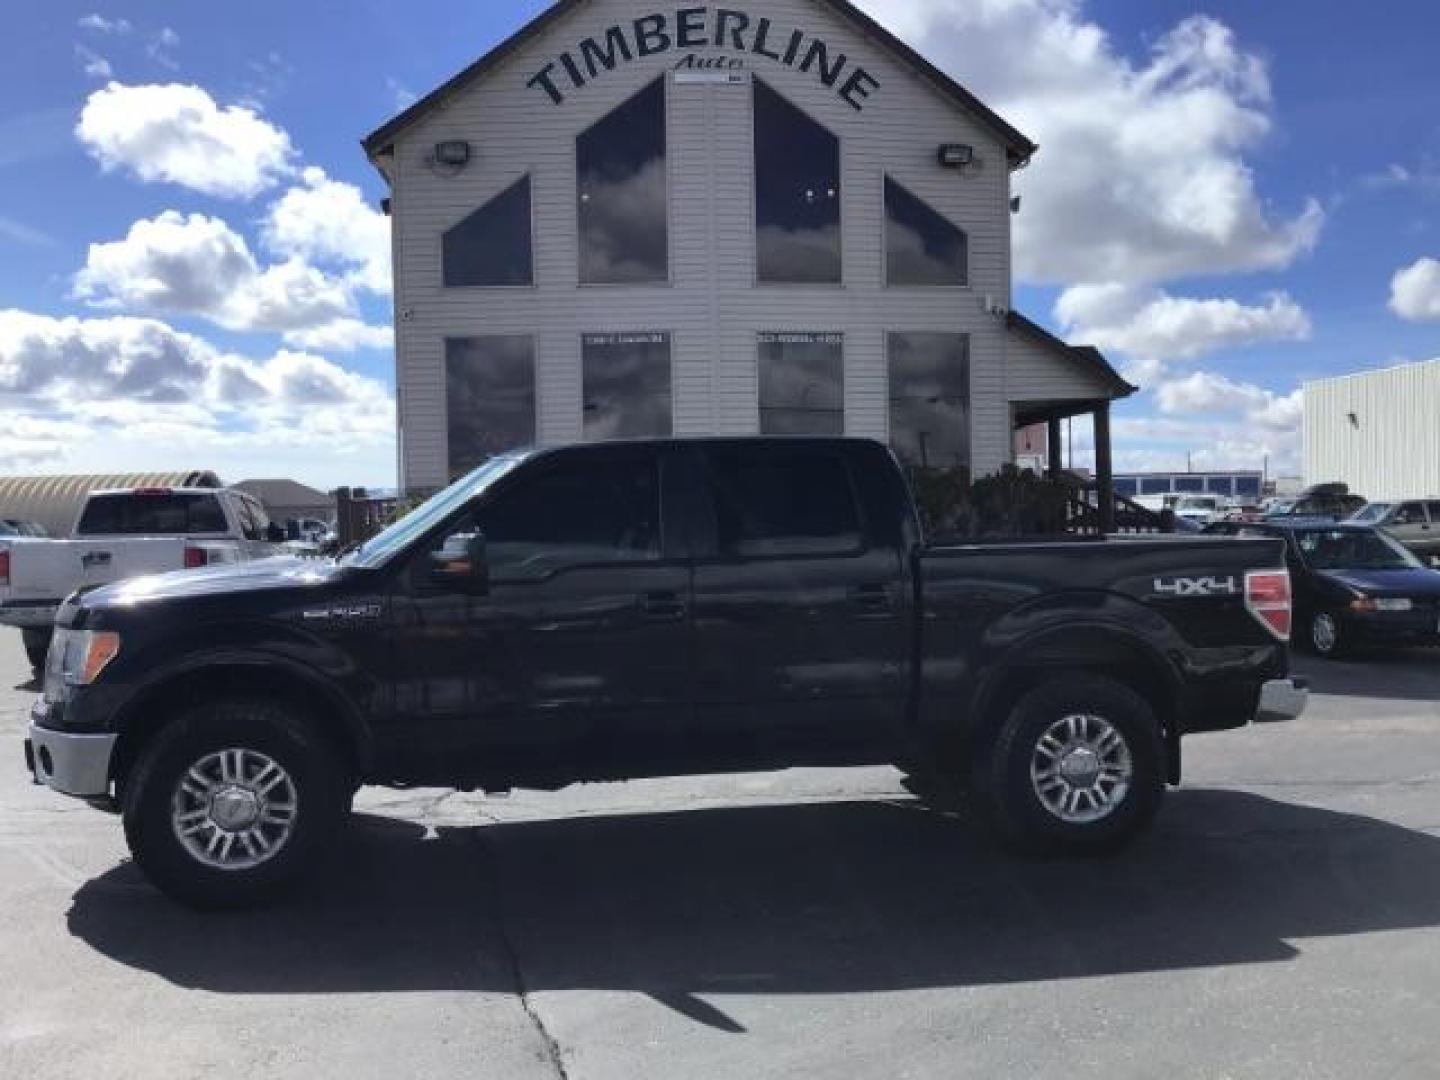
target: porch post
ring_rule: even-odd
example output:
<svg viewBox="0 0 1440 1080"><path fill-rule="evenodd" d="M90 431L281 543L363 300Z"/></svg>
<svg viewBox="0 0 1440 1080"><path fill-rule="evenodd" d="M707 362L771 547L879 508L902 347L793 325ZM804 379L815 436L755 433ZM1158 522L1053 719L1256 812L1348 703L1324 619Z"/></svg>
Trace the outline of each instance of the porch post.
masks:
<svg viewBox="0 0 1440 1080"><path fill-rule="evenodd" d="M1064 468L1062 434L1061 419L1053 417L1047 420L1047 439L1050 479L1057 479Z"/></svg>
<svg viewBox="0 0 1440 1080"><path fill-rule="evenodd" d="M1116 528L1116 514L1112 451L1111 443L1110 402L1106 401L1097 405L1093 413L1096 462L1098 513L1098 526L1102 535L1112 534Z"/></svg>

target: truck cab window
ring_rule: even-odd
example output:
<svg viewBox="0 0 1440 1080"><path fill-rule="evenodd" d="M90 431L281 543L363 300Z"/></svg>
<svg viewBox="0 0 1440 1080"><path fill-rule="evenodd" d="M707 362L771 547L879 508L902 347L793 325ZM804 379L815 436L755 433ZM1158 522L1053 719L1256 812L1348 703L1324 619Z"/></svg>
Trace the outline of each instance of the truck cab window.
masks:
<svg viewBox="0 0 1440 1080"><path fill-rule="evenodd" d="M771 452L761 456L739 451L717 451L712 457L711 468L719 552L723 557L742 558L786 556L820 556L854 554L864 549L863 531L846 465L837 455L821 450L799 450L783 455Z"/></svg>
<svg viewBox="0 0 1440 1080"><path fill-rule="evenodd" d="M627 456L562 463L507 492L439 546L446 551L463 550L465 534L479 531L485 536L492 583L537 580L569 568L641 563L659 559L662 549L659 488L656 463L648 456Z"/></svg>

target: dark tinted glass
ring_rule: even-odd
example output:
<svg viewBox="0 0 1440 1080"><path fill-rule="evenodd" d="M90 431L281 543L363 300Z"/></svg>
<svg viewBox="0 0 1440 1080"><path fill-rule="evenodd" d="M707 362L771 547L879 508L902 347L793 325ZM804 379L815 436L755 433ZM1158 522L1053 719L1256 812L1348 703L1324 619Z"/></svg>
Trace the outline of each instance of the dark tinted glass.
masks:
<svg viewBox="0 0 1440 1080"><path fill-rule="evenodd" d="M1261 492L1261 477L1241 477L1236 480L1236 493L1243 497L1258 498Z"/></svg>
<svg viewBox="0 0 1440 1080"><path fill-rule="evenodd" d="M453 478L466 474L498 454L534 444L536 435L536 405L533 340L520 335L446 340L447 425L449 448L449 475Z"/></svg>
<svg viewBox="0 0 1440 1080"><path fill-rule="evenodd" d="M657 559L662 551L657 469L652 455L627 454L565 463L531 479L526 479L481 514L478 524L485 536L492 577L496 580L522 580L542 577L569 566L638 562Z"/></svg>
<svg viewBox="0 0 1440 1080"><path fill-rule="evenodd" d="M1426 523L1427 517L1423 505L1419 503L1405 503L1400 506L1393 519L1393 523L1399 525Z"/></svg>
<svg viewBox="0 0 1440 1080"><path fill-rule="evenodd" d="M577 140L577 172L580 238L580 281L591 284L628 283L666 281L668 274L668 255L665 106L665 80L661 78L580 135Z"/></svg>
<svg viewBox="0 0 1440 1080"><path fill-rule="evenodd" d="M1440 524L1440 501L1427 503L1428 509L1431 520L1436 524Z"/></svg>
<svg viewBox="0 0 1440 1080"><path fill-rule="evenodd" d="M926 468L968 468L970 464L970 374L967 336L959 334L931 333L898 333L889 335L888 344L890 375L890 421L891 443L898 457L908 466Z"/></svg>
<svg viewBox="0 0 1440 1080"><path fill-rule="evenodd" d="M1132 478L1120 478L1116 477L1114 482L1116 494L1124 496L1132 497L1138 493L1138 483L1136 479Z"/></svg>
<svg viewBox="0 0 1440 1080"><path fill-rule="evenodd" d="M1141 492L1146 495L1167 494L1171 492L1171 481L1167 478L1150 478L1141 480Z"/></svg>
<svg viewBox="0 0 1440 1080"><path fill-rule="evenodd" d="M761 434L778 435L822 434L839 435L844 433L844 366L843 335L837 334L801 332L761 333L759 340L759 397Z"/></svg>
<svg viewBox="0 0 1440 1080"><path fill-rule="evenodd" d="M446 287L493 286L523 286L533 284L533 261L531 227L531 180L527 175L445 233L443 239L443 276Z"/></svg>
<svg viewBox="0 0 1440 1080"><path fill-rule="evenodd" d="M162 491L134 491L92 497L86 506L77 530L77 535L183 535L227 532L228 526L217 494Z"/></svg>
<svg viewBox="0 0 1440 1080"><path fill-rule="evenodd" d="M768 450L764 455L739 449L711 451L711 463L719 546L722 556L749 557L844 554L858 551L863 545L859 515L845 464L836 454L823 450L798 449L784 454Z"/></svg>
<svg viewBox="0 0 1440 1080"><path fill-rule="evenodd" d="M586 335L582 342L585 437L590 440L625 438L667 437L672 434L671 353L669 333L652 332Z"/></svg>
<svg viewBox="0 0 1440 1080"><path fill-rule="evenodd" d="M1209 493L1227 496L1233 494L1233 482L1231 477L1211 477L1206 480L1205 489Z"/></svg>
<svg viewBox="0 0 1440 1080"><path fill-rule="evenodd" d="M755 175L756 181L757 276L762 283L839 283L842 279L841 252L840 140L761 81L754 80Z"/></svg>
<svg viewBox="0 0 1440 1080"><path fill-rule="evenodd" d="M1174 491L1186 493L1203 493L1205 489L1204 477L1177 477L1174 482Z"/></svg>
<svg viewBox="0 0 1440 1080"><path fill-rule="evenodd" d="M967 234L888 176L885 181L885 195L887 222L887 280L890 285L939 286L964 286L968 279Z"/></svg>

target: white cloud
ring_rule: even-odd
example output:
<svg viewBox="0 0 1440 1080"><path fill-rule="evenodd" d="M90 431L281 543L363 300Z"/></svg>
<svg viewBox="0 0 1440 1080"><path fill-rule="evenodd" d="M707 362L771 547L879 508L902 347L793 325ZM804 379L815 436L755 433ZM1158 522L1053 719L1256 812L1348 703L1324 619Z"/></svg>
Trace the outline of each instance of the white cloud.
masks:
<svg viewBox="0 0 1440 1080"><path fill-rule="evenodd" d="M284 336L285 343L293 346L332 352L348 353L363 349L392 349L394 345L394 333L391 327L368 324L358 319L344 318L309 329L286 332Z"/></svg>
<svg viewBox="0 0 1440 1080"><path fill-rule="evenodd" d="M93 13L81 17L77 21L77 26L82 29L103 34L114 34L119 35L128 34L132 29L132 24L124 18L109 19L97 13Z"/></svg>
<svg viewBox="0 0 1440 1080"><path fill-rule="evenodd" d="M1214 415L1240 417L1253 424L1277 431L1297 431L1303 419L1303 389L1283 396L1254 384L1238 382L1213 373L1197 372L1183 378L1161 383L1156 389L1156 398L1162 413L1168 416Z"/></svg>
<svg viewBox="0 0 1440 1080"><path fill-rule="evenodd" d="M1086 281L1158 282L1194 275L1282 268L1315 246L1325 215L1313 199L1292 216L1277 215L1261 198L1245 155L1270 134L1273 122L1271 90L1264 60L1242 48L1228 28L1210 17L1188 17L1156 41L1147 56L1137 63L1121 55L1101 28L1084 17L1081 0L861 0L871 10L1043 147L1034 164L1015 178L1025 204L1016 221L1015 257L1018 276L1028 281L1066 283Z"/></svg>
<svg viewBox="0 0 1440 1080"><path fill-rule="evenodd" d="M95 51L77 43L75 47L75 53L82 65L82 69L87 76L107 79L113 76L113 67L107 59Z"/></svg>
<svg viewBox="0 0 1440 1080"><path fill-rule="evenodd" d="M261 227L265 244L281 255L300 258L319 265L340 267L358 286L379 294L391 291L391 261L390 222L383 213L368 204L362 192L354 185L330 179L322 169L310 166L302 172L302 184L290 188L271 206Z"/></svg>
<svg viewBox="0 0 1440 1080"><path fill-rule="evenodd" d="M293 150L288 134L258 115L254 110L233 105L221 107L201 87L179 84L128 86L113 82L91 94L82 111L75 135L106 171L126 169L145 182L173 183L207 195L228 198L251 198L292 174Z"/></svg>
<svg viewBox="0 0 1440 1080"><path fill-rule="evenodd" d="M195 315L232 330L296 331L319 327L354 314L349 286L294 257L262 268L243 238L220 219L200 214L183 215L174 210L134 223L124 239L90 246L85 266L75 277L75 295L97 307Z"/></svg>
<svg viewBox="0 0 1440 1080"><path fill-rule="evenodd" d="M1270 294L1260 305L1248 305L1232 299L1199 299L1173 296L1161 290L1113 283L1076 286L1065 291L1057 300L1055 314L1069 336L1134 359L1131 374L1146 381L1160 378L1169 361L1194 359L1216 351L1266 342L1290 342L1308 340L1312 327L1308 314L1285 293Z"/></svg>
<svg viewBox="0 0 1440 1080"><path fill-rule="evenodd" d="M1426 257L1397 272L1392 280L1390 306L1391 310L1403 318L1412 321L1440 320L1440 260Z"/></svg>
<svg viewBox="0 0 1440 1080"><path fill-rule="evenodd" d="M391 95L393 108L398 112L403 111L419 100L420 95L412 89L393 76L387 76L386 81L387 88Z"/></svg>
<svg viewBox="0 0 1440 1080"><path fill-rule="evenodd" d="M128 468L173 467L174 460L227 461L232 472L256 470L323 478L332 483L384 482L393 475L394 404L383 384L309 353L282 351L263 361L223 353L208 342L155 320L126 318L58 319L15 310L0 311L0 396L6 401L7 429L0 437L0 470L30 467L96 469L123 460Z"/></svg>

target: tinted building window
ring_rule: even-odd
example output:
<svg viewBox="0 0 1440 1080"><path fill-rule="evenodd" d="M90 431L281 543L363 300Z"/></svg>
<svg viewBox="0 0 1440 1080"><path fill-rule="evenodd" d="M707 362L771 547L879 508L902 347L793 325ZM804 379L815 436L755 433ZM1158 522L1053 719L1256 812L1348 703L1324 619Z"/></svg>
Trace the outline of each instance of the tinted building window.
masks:
<svg viewBox="0 0 1440 1080"><path fill-rule="evenodd" d="M643 332L586 335L582 342L585 437L591 440L624 438L667 437L672 434L671 347L669 333Z"/></svg>
<svg viewBox="0 0 1440 1080"><path fill-rule="evenodd" d="M1143 478L1141 482L1141 494L1146 495L1167 494L1172 493L1171 480L1167 478Z"/></svg>
<svg viewBox="0 0 1440 1080"><path fill-rule="evenodd" d="M1138 484L1136 480L1132 478L1115 478L1114 482L1116 494L1128 497L1132 497L1138 493Z"/></svg>
<svg viewBox="0 0 1440 1080"><path fill-rule="evenodd" d="M446 287L493 286L525 286L533 284L532 220L531 215L531 181L528 174L445 233L443 239L443 280Z"/></svg>
<svg viewBox="0 0 1440 1080"><path fill-rule="evenodd" d="M720 553L730 557L754 557L843 554L857 551L863 546L860 520L847 470L839 456L822 449L758 453L737 448L711 451L710 458Z"/></svg>
<svg viewBox="0 0 1440 1080"><path fill-rule="evenodd" d="M1174 482L1174 491L1186 493L1203 493L1205 489L1204 477L1177 477Z"/></svg>
<svg viewBox="0 0 1440 1080"><path fill-rule="evenodd" d="M484 511L477 523L486 538L488 558L493 580L523 580L546 576L566 567L647 561L657 559L662 549L658 476L655 461L650 455L628 454L567 462L522 483Z"/></svg>
<svg viewBox="0 0 1440 1080"><path fill-rule="evenodd" d="M1261 477L1241 477L1236 480L1236 492L1238 496L1258 498L1261 492Z"/></svg>
<svg viewBox="0 0 1440 1080"><path fill-rule="evenodd" d="M580 240L580 281L589 284L633 283L665 281L668 275L665 80L661 78L577 137L577 170Z"/></svg>
<svg viewBox="0 0 1440 1080"><path fill-rule="evenodd" d="M449 447L449 475L453 478L466 474L498 454L534 444L536 433L536 403L533 340L523 336L497 336L446 340L447 423Z"/></svg>
<svg viewBox="0 0 1440 1080"><path fill-rule="evenodd" d="M889 335L888 344L890 379L890 441L898 457L908 466L929 469L968 469L970 464L970 374L968 338L961 334L935 333L898 333Z"/></svg>
<svg viewBox="0 0 1440 1080"><path fill-rule="evenodd" d="M754 85L757 280L768 283L839 283L841 279L840 140L757 78Z"/></svg>
<svg viewBox="0 0 1440 1080"><path fill-rule="evenodd" d="M844 363L843 334L783 332L761 334L759 340L759 400L761 433L769 435L844 435Z"/></svg>
<svg viewBox="0 0 1440 1080"><path fill-rule="evenodd" d="M887 268L887 283L897 286L964 286L968 280L968 246L966 233L888 176L885 181Z"/></svg>

